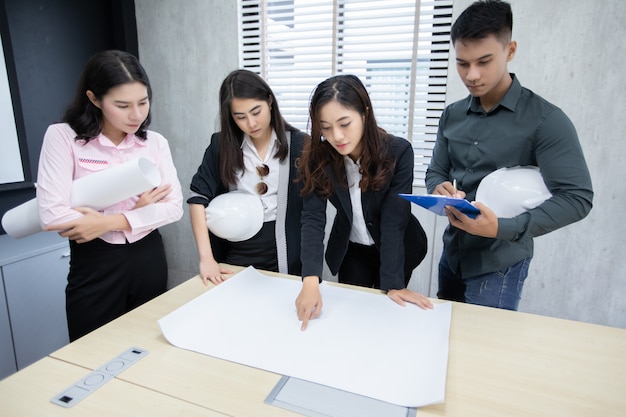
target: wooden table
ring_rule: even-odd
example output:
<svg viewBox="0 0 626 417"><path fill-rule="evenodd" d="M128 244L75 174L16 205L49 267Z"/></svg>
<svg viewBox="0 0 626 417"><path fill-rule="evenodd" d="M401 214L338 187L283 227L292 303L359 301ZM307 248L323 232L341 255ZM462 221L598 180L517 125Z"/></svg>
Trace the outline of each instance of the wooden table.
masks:
<svg viewBox="0 0 626 417"><path fill-rule="evenodd" d="M491 308L453 303L449 360L445 403L419 408L418 416L506 417L527 416L571 417L576 416L622 416L626 411L626 330ZM128 405L130 415L139 415L132 412L133 399L155 397L162 402L164 396L187 406L207 410L231 416L297 416L292 412L264 404L264 399L280 379L280 375L180 349L169 344L161 333L157 320L211 288L204 286L197 276L141 307L55 352L43 360L0 383L0 414L7 415L4 411L8 407L18 407L16 395L6 395L22 391L29 385L43 384L49 390L29 403L29 409L60 407L47 403L51 397L75 381L133 346L148 350L149 354L77 405L74 410L86 409L85 414L118 395L116 406L121 409ZM61 361L75 372L70 378L56 379L48 367L58 367ZM194 415L195 408L191 409L179 415ZM57 410L44 415L59 415L63 414ZM135 390L125 390L129 385Z"/></svg>
<svg viewBox="0 0 626 417"><path fill-rule="evenodd" d="M49 401L53 397L88 374L91 370L53 358L47 357L0 381L0 415L7 417L48 417L52 416L83 417L146 416L163 417L182 416L225 417L225 415L203 407L117 379L110 380L72 408L63 408Z"/></svg>

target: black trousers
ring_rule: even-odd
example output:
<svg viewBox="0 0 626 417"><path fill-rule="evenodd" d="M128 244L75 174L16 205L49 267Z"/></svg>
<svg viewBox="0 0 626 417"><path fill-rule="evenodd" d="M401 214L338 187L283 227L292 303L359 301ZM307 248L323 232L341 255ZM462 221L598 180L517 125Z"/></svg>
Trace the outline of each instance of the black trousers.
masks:
<svg viewBox="0 0 626 417"><path fill-rule="evenodd" d="M375 245L367 246L349 241L347 252L338 271L338 282L371 288L380 289L380 269L381 265L380 258L380 252ZM405 277L405 286L407 286L410 279L412 270Z"/></svg>
<svg viewBox="0 0 626 417"><path fill-rule="evenodd" d="M347 252L338 271L338 282L343 283L372 288L380 289L380 253L375 245L369 246L356 243L349 241Z"/></svg>
<svg viewBox="0 0 626 417"><path fill-rule="evenodd" d="M75 340L144 303L165 292L167 284L167 264L161 234L156 230L137 242L124 244L110 244L100 239L81 244L70 241L71 256L66 295L66 309L70 341Z"/></svg>
<svg viewBox="0 0 626 417"><path fill-rule="evenodd" d="M278 272L278 265L275 235L275 220L268 222L264 222L261 229L256 235L249 239L241 242L229 242L229 250L226 256L226 263L241 266L252 266L256 268L276 272Z"/></svg>

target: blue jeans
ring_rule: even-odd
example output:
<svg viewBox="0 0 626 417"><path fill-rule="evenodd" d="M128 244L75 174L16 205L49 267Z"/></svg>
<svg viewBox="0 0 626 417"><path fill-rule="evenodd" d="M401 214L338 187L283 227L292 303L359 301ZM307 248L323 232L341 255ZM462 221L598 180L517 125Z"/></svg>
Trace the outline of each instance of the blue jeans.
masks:
<svg viewBox="0 0 626 417"><path fill-rule="evenodd" d="M526 258L519 262L502 270L462 279L459 271L453 272L448 263L444 250L439 263L439 288L437 298L511 310L517 310L521 296L524 283L527 276L531 257Z"/></svg>

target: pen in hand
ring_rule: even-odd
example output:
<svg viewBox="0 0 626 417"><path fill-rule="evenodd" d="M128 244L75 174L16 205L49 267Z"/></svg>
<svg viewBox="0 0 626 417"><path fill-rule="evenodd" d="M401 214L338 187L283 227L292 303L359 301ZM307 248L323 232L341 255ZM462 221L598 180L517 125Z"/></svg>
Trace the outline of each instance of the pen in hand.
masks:
<svg viewBox="0 0 626 417"><path fill-rule="evenodd" d="M453 179L453 197L455 197L457 193L457 183L456 179Z"/></svg>

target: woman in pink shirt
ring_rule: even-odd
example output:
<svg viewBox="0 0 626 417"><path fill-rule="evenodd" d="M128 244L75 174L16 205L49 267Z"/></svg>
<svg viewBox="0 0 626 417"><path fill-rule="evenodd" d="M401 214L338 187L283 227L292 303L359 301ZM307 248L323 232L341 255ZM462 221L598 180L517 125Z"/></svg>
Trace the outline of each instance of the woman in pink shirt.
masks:
<svg viewBox="0 0 626 417"><path fill-rule="evenodd" d="M70 340L75 340L165 291L167 283L167 266L161 236L157 228L179 220L183 214L181 188L173 162L167 140L160 134L147 130L150 120L151 87L144 69L133 55L120 51L104 51L92 56L82 73L74 100L63 116L62 123L50 125L45 134L40 156L37 183L37 198L43 230L56 231L70 240L71 257L66 294L66 308ZM162 181L160 186L98 211L85 207L70 207L73 180L141 157L150 160L160 171ZM123 186L112 183L111 187Z"/></svg>

